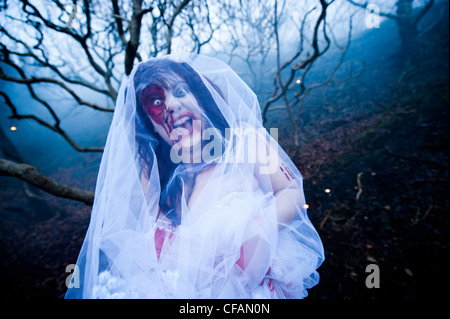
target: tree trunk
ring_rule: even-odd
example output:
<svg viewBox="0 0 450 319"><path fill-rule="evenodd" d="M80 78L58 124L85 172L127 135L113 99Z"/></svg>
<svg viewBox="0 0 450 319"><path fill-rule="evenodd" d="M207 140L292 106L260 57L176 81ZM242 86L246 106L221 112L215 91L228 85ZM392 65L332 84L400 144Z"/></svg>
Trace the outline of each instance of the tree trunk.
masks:
<svg viewBox="0 0 450 319"><path fill-rule="evenodd" d="M417 44L416 42L418 33L417 24L413 14L413 10L412 6L413 0L399 0L397 3L397 23L401 40L402 52L406 54L413 52Z"/></svg>
<svg viewBox="0 0 450 319"><path fill-rule="evenodd" d="M130 37L129 41L126 46L125 55L125 70L127 76L131 73L136 56L139 45L141 28L141 21L143 16L141 11L142 9L142 0L133 0L133 11L132 18L131 22L129 26L130 33Z"/></svg>

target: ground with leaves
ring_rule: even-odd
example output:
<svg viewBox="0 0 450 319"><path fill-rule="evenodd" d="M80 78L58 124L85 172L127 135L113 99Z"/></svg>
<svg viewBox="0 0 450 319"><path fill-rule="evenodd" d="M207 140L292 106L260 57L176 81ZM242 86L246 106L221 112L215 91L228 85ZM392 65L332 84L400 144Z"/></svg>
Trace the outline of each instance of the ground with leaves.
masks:
<svg viewBox="0 0 450 319"><path fill-rule="evenodd" d="M344 82L325 91L320 111L311 107L305 109L303 132L305 137L299 149L292 145L285 115L280 111L272 113L268 126L280 128L280 143L292 157L304 176L305 195L310 206L309 214L324 243L326 260L319 269L322 281L310 291L310 299L331 298L391 298L400 299L445 297L442 291L447 285L445 262L448 253L449 205L448 147L449 143L448 64L448 13L447 20L422 37L414 56L407 58L400 54L388 56L381 67L370 69L358 78ZM29 191L22 182L9 178L2 178L0 211L1 247L0 281L2 298L62 298L65 292L66 266L76 261L89 221L90 207L68 200L58 199L39 191L33 192L40 197L26 196ZM380 289L368 289L365 284L368 264L378 264L380 271ZM63 169L57 179L69 184L79 169L86 165L98 165L98 158L71 168ZM40 211L51 211L51 215L36 214L32 207ZM95 170L88 178L92 185L95 181Z"/></svg>
<svg viewBox="0 0 450 319"><path fill-rule="evenodd" d="M305 132L320 132L301 145L301 150L295 158L305 177L305 192L310 205L310 215L323 240L326 254L326 261L320 269L321 283L311 291L310 298L443 298L449 281L444 267L448 253L449 207L448 191L449 187L449 146L448 25L443 24L438 26L423 37L415 54L409 58L400 54L390 57L384 65L382 71L366 74L360 83L371 88L369 92L361 92L361 85L354 81L345 83L344 87L334 89L340 105L365 105L365 109L356 113L337 107L332 114L323 114L304 127ZM380 271L380 289L367 289L365 283L368 274L365 267L370 264L378 264ZM324 189L330 189L331 193L325 193Z"/></svg>

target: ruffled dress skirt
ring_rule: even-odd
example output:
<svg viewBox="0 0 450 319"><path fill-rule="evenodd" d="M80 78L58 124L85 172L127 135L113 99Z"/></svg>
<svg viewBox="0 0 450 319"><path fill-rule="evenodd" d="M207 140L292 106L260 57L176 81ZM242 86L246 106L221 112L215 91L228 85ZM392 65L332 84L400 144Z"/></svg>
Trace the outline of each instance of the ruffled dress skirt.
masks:
<svg viewBox="0 0 450 319"><path fill-rule="evenodd" d="M127 269L105 269L99 275L99 283L94 287L93 298L179 298L196 299L223 298L230 299L303 298L307 296L307 290L318 283L319 275L316 270L323 261L323 248L319 237L306 216L301 216L288 225L280 226L270 206L274 201L273 195L266 195L259 191L255 192L233 192L225 196L214 205L203 210L201 214L184 217L181 225L174 226L161 220L156 223L153 229L142 235L137 232L133 236L128 235L123 240L132 241L130 250L135 252Z"/></svg>

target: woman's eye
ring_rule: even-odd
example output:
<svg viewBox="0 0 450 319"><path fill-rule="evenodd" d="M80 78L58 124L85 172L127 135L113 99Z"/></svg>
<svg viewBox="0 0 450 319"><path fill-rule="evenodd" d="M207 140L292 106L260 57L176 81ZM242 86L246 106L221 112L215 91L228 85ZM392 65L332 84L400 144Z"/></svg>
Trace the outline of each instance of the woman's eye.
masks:
<svg viewBox="0 0 450 319"><path fill-rule="evenodd" d="M179 88L178 90L177 88L176 95L178 97L182 97L186 95L187 94L187 90L183 88Z"/></svg>
<svg viewBox="0 0 450 319"><path fill-rule="evenodd" d="M155 106L161 105L162 103L163 102L159 99L155 99L152 104Z"/></svg>

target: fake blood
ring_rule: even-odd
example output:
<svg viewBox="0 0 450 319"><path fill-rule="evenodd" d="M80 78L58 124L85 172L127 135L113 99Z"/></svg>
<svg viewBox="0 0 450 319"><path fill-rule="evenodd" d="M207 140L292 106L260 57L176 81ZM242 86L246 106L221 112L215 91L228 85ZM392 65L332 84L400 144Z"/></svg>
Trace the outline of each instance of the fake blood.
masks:
<svg viewBox="0 0 450 319"><path fill-rule="evenodd" d="M145 112L149 115L154 122L162 126L165 130L168 136L170 136L170 130L168 126L165 114L166 113L165 102L165 96L164 89L160 87L149 87L148 91L144 92L142 96L142 100ZM161 100L161 103L156 105L153 103L157 100ZM170 118L173 115L169 114ZM172 118L169 119L172 121Z"/></svg>

